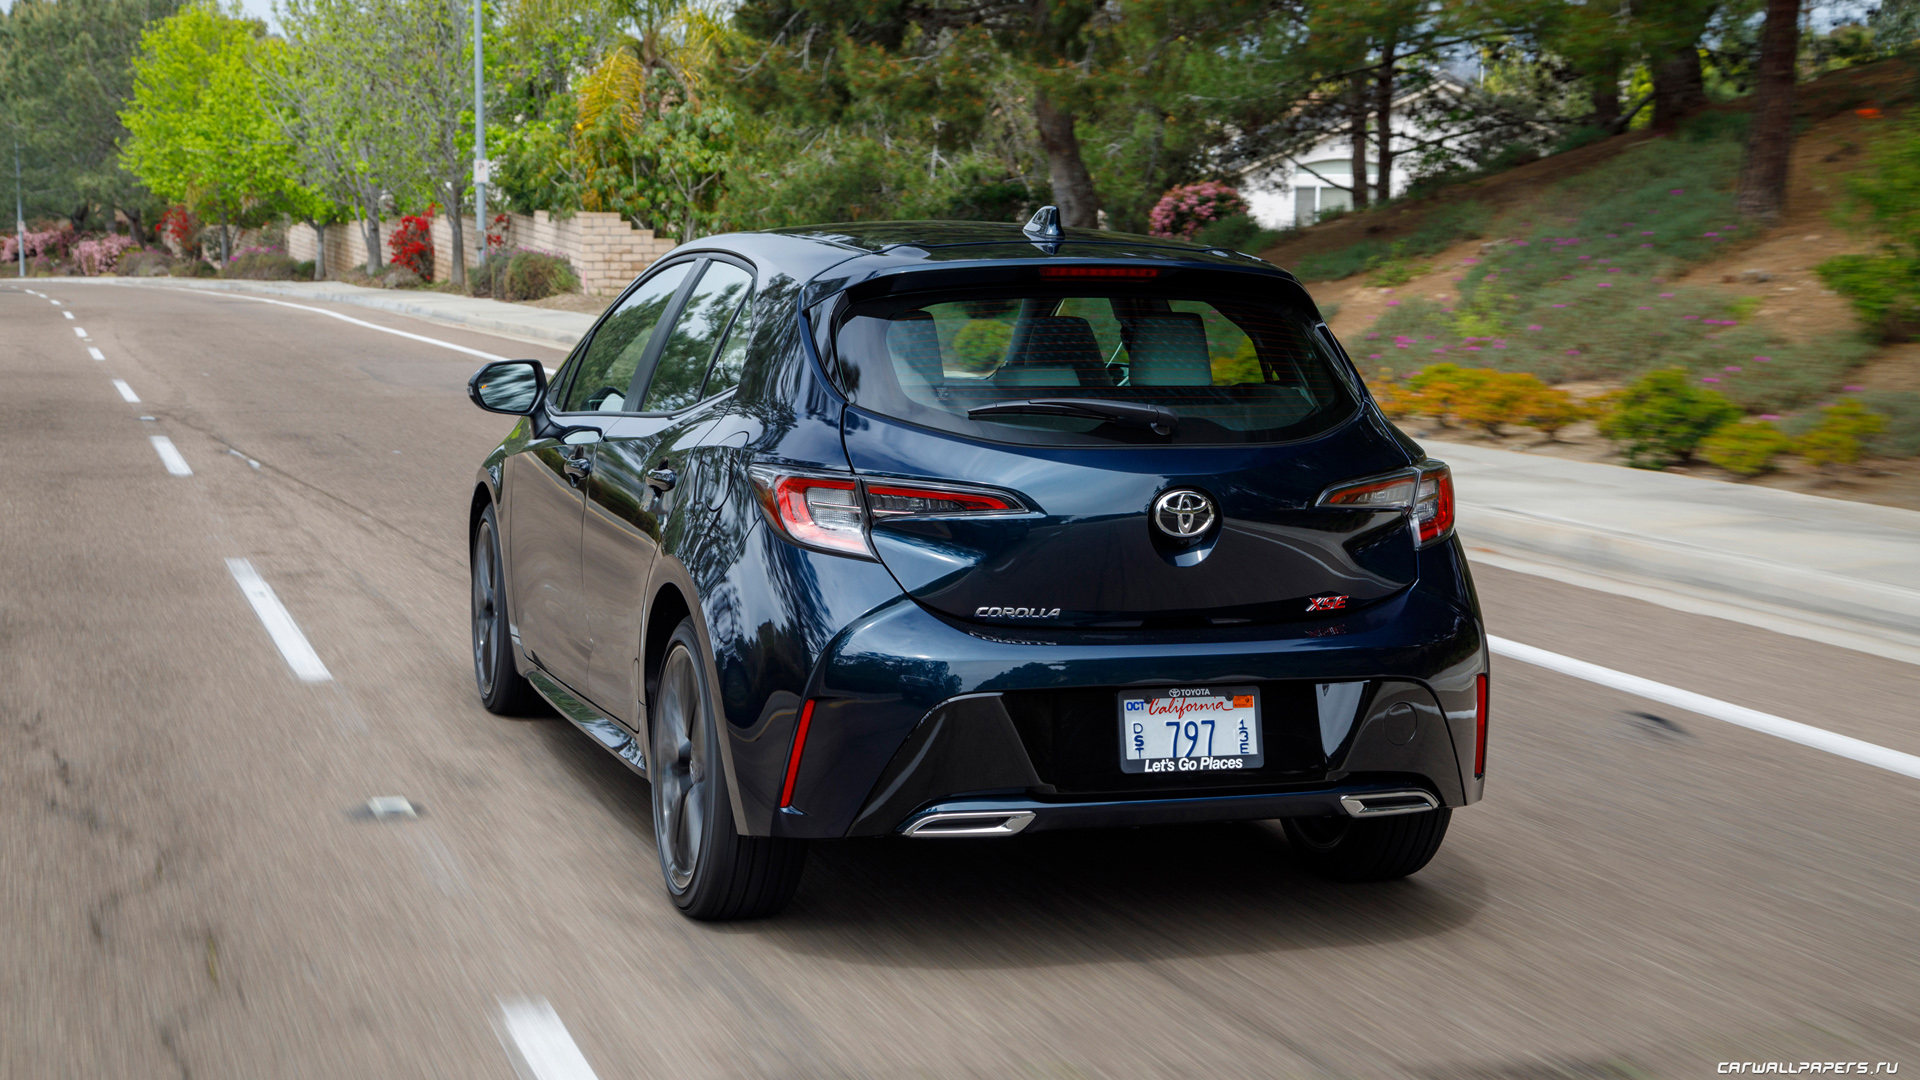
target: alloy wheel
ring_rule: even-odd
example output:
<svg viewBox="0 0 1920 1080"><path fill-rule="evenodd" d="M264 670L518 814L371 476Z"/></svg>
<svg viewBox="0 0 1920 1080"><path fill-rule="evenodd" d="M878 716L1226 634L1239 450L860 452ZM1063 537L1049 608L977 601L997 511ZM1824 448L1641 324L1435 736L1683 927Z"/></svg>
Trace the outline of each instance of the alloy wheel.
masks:
<svg viewBox="0 0 1920 1080"><path fill-rule="evenodd" d="M683 645L675 644L663 664L653 707L657 719L652 775L657 809L656 821L663 860L670 883L676 892L688 888L694 877L707 825L709 759L701 686L692 656Z"/></svg>
<svg viewBox="0 0 1920 1080"><path fill-rule="evenodd" d="M472 588L472 632L476 678L483 698L492 693L497 675L497 651L495 647L495 631L497 623L497 562L491 523L483 520L477 532L473 557Z"/></svg>

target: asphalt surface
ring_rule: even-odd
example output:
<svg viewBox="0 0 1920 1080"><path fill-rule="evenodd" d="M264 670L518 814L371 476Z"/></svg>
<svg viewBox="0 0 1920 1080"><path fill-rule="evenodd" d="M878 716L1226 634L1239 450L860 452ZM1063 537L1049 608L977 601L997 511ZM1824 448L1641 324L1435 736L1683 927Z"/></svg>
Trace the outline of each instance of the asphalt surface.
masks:
<svg viewBox="0 0 1920 1080"><path fill-rule="evenodd" d="M502 1000L546 1000L598 1077L1687 1077L1713 1075L1720 1061L1889 1061L1920 1068L1920 874L1915 860L1920 781L1512 661L1496 660L1488 798L1461 813L1430 868L1391 886L1334 886L1301 872L1275 827L1244 825L1036 835L1005 840L818 845L793 906L777 920L717 927L683 920L661 894L644 783L562 721L498 719L476 703L468 652L465 514L474 467L509 424L464 400L475 357L314 314L225 295L30 280L65 308L0 282L0 939L0 1077L513 1077L498 1021ZM1914 666L1486 567L1477 580L1494 634L1917 754ZM278 596L333 678L296 679L228 568L246 558ZM560 352L354 310L349 316L486 352L560 360ZM385 794L420 805L416 820L372 820L355 810ZM193 475L170 475L150 439L170 438Z"/></svg>

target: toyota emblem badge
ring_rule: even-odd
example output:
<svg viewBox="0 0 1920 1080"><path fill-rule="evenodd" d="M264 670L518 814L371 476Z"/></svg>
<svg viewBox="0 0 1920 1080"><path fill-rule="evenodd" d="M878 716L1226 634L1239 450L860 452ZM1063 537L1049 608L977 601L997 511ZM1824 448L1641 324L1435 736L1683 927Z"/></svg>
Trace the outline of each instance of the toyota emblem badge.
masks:
<svg viewBox="0 0 1920 1080"><path fill-rule="evenodd" d="M1211 528L1217 516L1213 500L1198 490L1182 488L1168 491L1158 497L1153 506L1152 522L1161 532L1176 539L1189 540L1201 536Z"/></svg>

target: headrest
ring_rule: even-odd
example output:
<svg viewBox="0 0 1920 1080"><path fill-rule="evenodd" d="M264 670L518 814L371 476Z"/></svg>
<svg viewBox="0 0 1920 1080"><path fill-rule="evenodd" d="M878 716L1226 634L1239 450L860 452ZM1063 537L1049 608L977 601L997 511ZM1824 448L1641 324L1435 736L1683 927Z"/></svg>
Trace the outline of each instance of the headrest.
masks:
<svg viewBox="0 0 1920 1080"><path fill-rule="evenodd" d="M1079 317L1045 316L1022 319L1016 324L1007 362L994 377L995 382L1006 385L1041 386L1105 385L1101 352L1088 321Z"/></svg>
<svg viewBox="0 0 1920 1080"><path fill-rule="evenodd" d="M1128 386L1175 386L1192 387L1211 386L1213 380L1203 321L1200 315L1188 312L1129 319L1131 334L1129 345L1130 364Z"/></svg>
<svg viewBox="0 0 1920 1080"><path fill-rule="evenodd" d="M886 340L897 370L903 365L931 386L943 384L945 377L936 324L931 314L923 310L909 312L890 320Z"/></svg>

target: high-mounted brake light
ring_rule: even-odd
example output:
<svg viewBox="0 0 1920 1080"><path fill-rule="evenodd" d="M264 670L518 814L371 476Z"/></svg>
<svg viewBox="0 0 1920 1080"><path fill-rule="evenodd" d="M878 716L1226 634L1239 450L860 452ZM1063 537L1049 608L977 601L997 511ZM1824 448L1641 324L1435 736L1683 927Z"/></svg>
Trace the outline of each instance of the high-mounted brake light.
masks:
<svg viewBox="0 0 1920 1080"><path fill-rule="evenodd" d="M1476 778L1484 776L1486 769L1486 759L1489 707L1489 679L1487 674L1483 673L1477 676L1476 693L1476 742L1474 772Z"/></svg>
<svg viewBox="0 0 1920 1080"><path fill-rule="evenodd" d="M1101 266L1072 266L1058 267L1048 266L1040 268L1039 273L1042 279L1063 278L1147 279L1159 277L1160 269L1151 267Z"/></svg>
<svg viewBox="0 0 1920 1080"><path fill-rule="evenodd" d="M950 516L1024 512L1026 508L1012 497L982 490L891 481L868 481L845 475L789 472L770 466L755 466L750 470L760 502L772 525L789 539L803 546L838 554L873 557L866 533L873 521L908 516Z"/></svg>
<svg viewBox="0 0 1920 1080"><path fill-rule="evenodd" d="M1430 460L1415 469L1361 479L1329 488L1317 500L1318 505L1369 509L1410 511L1419 544L1423 546L1450 535L1454 521L1454 498L1449 466Z"/></svg>

